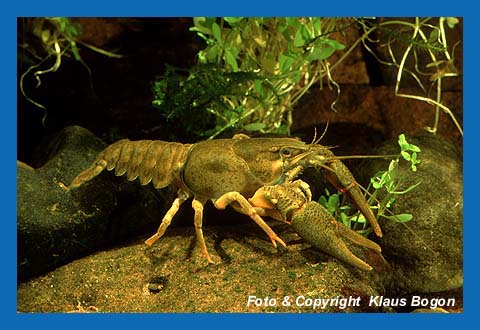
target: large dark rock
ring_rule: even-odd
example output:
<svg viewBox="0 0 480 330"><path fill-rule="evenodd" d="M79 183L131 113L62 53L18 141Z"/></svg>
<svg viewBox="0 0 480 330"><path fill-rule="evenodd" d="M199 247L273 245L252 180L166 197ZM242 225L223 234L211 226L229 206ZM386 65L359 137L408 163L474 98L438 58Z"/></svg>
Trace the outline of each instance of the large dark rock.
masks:
<svg viewBox="0 0 480 330"><path fill-rule="evenodd" d="M394 222L383 218L379 219L384 235L379 241L385 257L392 266L393 279L389 293L394 294L428 293L445 291L461 288L463 284L463 196L462 159L455 146L442 137L426 133L415 137L407 137L408 141L420 147L422 151L418 155L421 161L416 172L411 172L408 163L400 162L399 175L405 177L402 187L405 188L420 182L422 183L410 192L403 195L396 195L396 200L391 210L394 214L407 213L413 214L413 220L405 223ZM388 169L388 161L370 161L363 174L370 177L378 171ZM378 150L378 154L394 154L399 152L399 148L395 140Z"/></svg>
<svg viewBox="0 0 480 330"><path fill-rule="evenodd" d="M90 132L78 126L72 126L64 129L49 141L39 154L46 163L38 169L33 169L19 162L17 178L18 210L18 279L23 280L53 269L58 266L125 238L154 222L158 224L162 210L152 193L153 188L143 187L135 183L121 184L127 180L118 179L110 173L100 175L89 183L73 191L66 190L63 185L68 185L75 176L90 165L100 150L104 149L104 144Z"/></svg>

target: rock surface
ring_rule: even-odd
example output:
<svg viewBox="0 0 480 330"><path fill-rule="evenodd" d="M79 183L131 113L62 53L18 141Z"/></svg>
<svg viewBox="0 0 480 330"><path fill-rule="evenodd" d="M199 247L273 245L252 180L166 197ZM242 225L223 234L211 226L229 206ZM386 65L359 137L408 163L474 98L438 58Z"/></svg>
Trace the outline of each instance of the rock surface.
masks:
<svg viewBox="0 0 480 330"><path fill-rule="evenodd" d="M293 113L293 120L292 131L305 131L313 135L314 126L320 134L329 123L325 136L321 143L326 144L326 140L341 149L355 147L355 152L369 153L372 148L378 146L378 141L382 142L394 138L403 133L412 136L425 132L425 127L434 125L435 111L434 107L424 102L395 96L394 86L342 85L342 91L336 104L337 112L331 111L330 106L336 97L336 93L326 88L322 89L312 88L297 104ZM451 119L448 115L442 112L439 116L439 123L438 132L462 149L463 138ZM463 91L444 91L442 95L443 104L450 108L456 119L462 126L463 110ZM412 89L405 88L405 93L415 93Z"/></svg>
<svg viewBox="0 0 480 330"><path fill-rule="evenodd" d="M115 312L339 312L384 311L382 307L368 307L368 296L383 294L377 273L358 270L312 249L308 244L294 244L298 238L287 225L274 223L272 227L288 244L288 250L275 250L262 230L253 223L244 225L230 226L212 226L204 228L205 239L210 253L216 264L209 265L196 246L193 228L169 228L165 236L151 247L147 247L140 238L126 245L96 253L58 268L55 271L18 285L18 312L61 312L84 311ZM359 307L349 306L343 309L337 306L328 306L324 309L301 305L306 301L299 296L310 298L360 297ZM268 297L277 299L277 306L248 306L248 296L255 296L261 299ZM284 306L280 303L287 294L291 298L292 306ZM297 305L294 300L300 297Z"/></svg>
<svg viewBox="0 0 480 330"><path fill-rule="evenodd" d="M399 168L399 175L406 174L400 191L421 181L420 185L407 194L396 196L396 200L391 209L394 214L409 213L413 215L413 219L405 223L398 223L382 218L378 220L385 235L379 241L386 259L390 262L393 269L393 280L390 292L394 294L409 294L417 292L426 293L446 291L461 288L463 284L463 193L462 158L455 147L442 137L426 133L416 137L407 137L407 141L420 147L422 151L417 155L422 162L417 167L417 172L411 172L408 164L403 163ZM374 161L365 170L365 175L371 176L378 171L388 169L388 161ZM386 145L378 150L378 154L393 154L398 152L398 146L395 141Z"/></svg>

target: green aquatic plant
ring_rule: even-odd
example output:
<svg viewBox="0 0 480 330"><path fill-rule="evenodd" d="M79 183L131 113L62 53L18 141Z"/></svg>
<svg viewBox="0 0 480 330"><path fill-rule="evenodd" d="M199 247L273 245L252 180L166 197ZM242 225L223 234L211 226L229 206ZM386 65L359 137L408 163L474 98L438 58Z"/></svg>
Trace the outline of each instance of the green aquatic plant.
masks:
<svg viewBox="0 0 480 330"><path fill-rule="evenodd" d="M458 71L455 64L454 52L460 41L451 46L447 37L446 28L453 29L458 25L459 19L452 17L440 17L436 18L428 17L417 17L410 19L391 19L378 22L368 19L357 19L363 32L358 42L362 43L365 49L375 57L378 62L396 69L395 92L396 96L424 102L433 106L435 111L435 117L432 126L424 128L428 131L435 134L438 129L439 118L441 110L447 114L459 132L463 136L463 129L451 109L442 102L442 83L445 78L458 76ZM420 88L424 95L402 91L402 84L406 75L411 76ZM382 58L372 49L371 44L376 44L381 48L387 49L387 58ZM422 67L419 58L421 52L431 61ZM380 36L376 38L371 37L376 32L380 32ZM430 89L425 87L426 82L431 84ZM352 47L356 46L354 42Z"/></svg>
<svg viewBox="0 0 480 330"><path fill-rule="evenodd" d="M317 83L321 89L325 83L337 90L337 99L330 105L334 112L341 89L332 76L333 72L360 44L381 63L396 69L395 95L431 104L436 112L433 126L425 128L432 133L437 133L440 111L446 112L462 135L463 129L451 110L442 101L442 80L457 75L453 53L458 43L452 46L447 38L446 28L455 28L460 20L452 17L392 19L296 17L265 18L261 17L195 17L191 29L204 41L206 46L197 53L198 66L187 70L177 70L179 75L172 75L172 69L154 83L155 99L152 104L169 118L175 118L187 123L195 111L194 118L207 117L198 121L194 134L204 138L213 138L221 134L228 136L242 131L257 134L273 133L289 135L292 122L292 112L295 105L306 92ZM205 88L199 98L186 97L184 102L171 102L173 98L167 95L173 85L186 87L184 92L177 88L177 92L187 96L186 91L196 88ZM404 92L402 86L407 74L412 77L424 94L415 94ZM339 36L352 28L361 30L359 38L347 46L339 41ZM372 45L385 49L388 58L382 58L372 49ZM419 54L427 55L431 62L422 67L419 60ZM224 84L213 84L216 88L210 88L210 82L216 82L226 80ZM210 72L199 75L198 71L215 68ZM425 79L432 86L427 91ZM242 79L241 85L234 84ZM338 56L331 56L338 52Z"/></svg>
<svg viewBox="0 0 480 330"><path fill-rule="evenodd" d="M405 178L400 176L398 170L399 163L402 159L410 163L410 168L413 173L418 169L416 167L420 162L416 153L422 152L419 147L409 143L406 139L404 133L398 136L398 144L400 148L400 152L397 157L389 163L388 169L378 172L372 177L366 190L368 197L367 201L371 209L376 211L378 218L382 217L392 221L404 223L413 219L413 215L408 213L397 214L393 214L390 209L398 195L403 195L408 193L417 187L421 182L415 184L406 188L402 188L402 183ZM368 226L365 218L359 211L352 213L352 207L348 204L342 204L342 193L331 193L325 189L325 194L321 196L318 201L323 206L340 222L349 228L353 229L363 234L368 235L371 230Z"/></svg>
<svg viewBox="0 0 480 330"><path fill-rule="evenodd" d="M325 78L330 86L335 86L339 94L340 88L330 75L330 64L327 60L336 52L346 47L331 36L335 32L343 31L352 26L355 21L329 18L294 18L230 17L216 18L198 17L193 19L194 26L190 29L205 41L206 47L198 52L198 65L187 71L167 69L167 73L154 83L155 99L152 104L157 107L169 118L190 118L193 112L199 112L209 119L199 123L208 123L207 127L197 126L197 134L204 130L204 137L212 138L220 134L231 135L237 132L289 134L292 121L292 108L313 84L320 82ZM185 96L184 101L176 102L169 94L173 89ZM187 96L188 92L198 88L204 89Z"/></svg>

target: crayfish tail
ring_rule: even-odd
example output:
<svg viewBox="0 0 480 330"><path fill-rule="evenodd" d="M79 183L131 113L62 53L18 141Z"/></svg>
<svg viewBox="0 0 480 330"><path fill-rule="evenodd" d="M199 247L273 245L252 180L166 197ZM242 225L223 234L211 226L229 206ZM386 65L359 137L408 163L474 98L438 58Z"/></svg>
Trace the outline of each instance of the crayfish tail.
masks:
<svg viewBox="0 0 480 330"><path fill-rule="evenodd" d="M77 188L83 184L84 183L89 181L98 175L106 168L107 164L104 160L100 160L96 162L91 166L91 167L83 171L73 179L71 183L68 187L69 190Z"/></svg>

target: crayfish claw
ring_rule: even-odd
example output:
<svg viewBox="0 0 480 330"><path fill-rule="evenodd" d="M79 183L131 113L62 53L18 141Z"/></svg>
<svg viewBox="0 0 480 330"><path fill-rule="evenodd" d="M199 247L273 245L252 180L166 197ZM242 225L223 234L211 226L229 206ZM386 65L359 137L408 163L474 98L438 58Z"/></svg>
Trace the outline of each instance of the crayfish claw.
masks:
<svg viewBox="0 0 480 330"><path fill-rule="evenodd" d="M310 202L302 211L295 214L292 219L292 226L299 235L306 241L322 251L327 253L334 257L360 269L368 271L373 270L370 265L353 254L341 238L346 238L353 243L373 250L379 253L381 249L378 245L350 229L335 221L330 213L322 206L315 202Z"/></svg>
<svg viewBox="0 0 480 330"><path fill-rule="evenodd" d="M343 240L346 239L355 244L375 251L380 254L381 250L380 246L341 224L335 220L331 214L322 206L316 202L310 200L311 193L307 184L300 180L295 181L274 186L266 186L259 189L249 201L253 206L268 208L285 216L285 220L290 220L293 228L303 239L320 250L329 254L347 263L363 270L369 271L373 269L369 264L359 258L351 252ZM275 247L276 246L274 238L276 238L269 235ZM283 243L280 239L276 241Z"/></svg>
<svg viewBox="0 0 480 330"><path fill-rule="evenodd" d="M372 228L376 236L381 237L383 236L380 226L373 212L370 207L353 175L347 167L338 159L334 159L332 160L319 162L319 166L323 168L325 178L337 189L348 196L367 220ZM332 158L336 157L328 150Z"/></svg>

